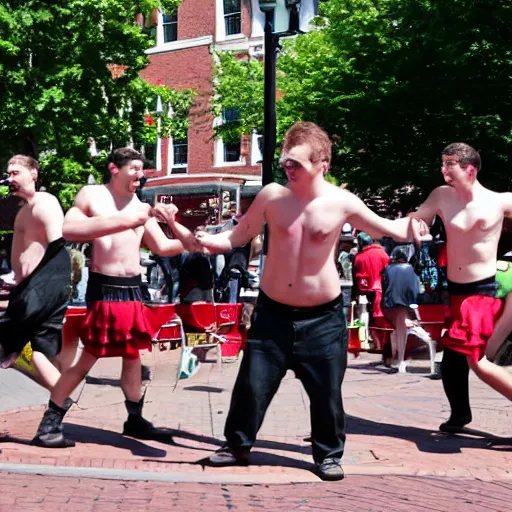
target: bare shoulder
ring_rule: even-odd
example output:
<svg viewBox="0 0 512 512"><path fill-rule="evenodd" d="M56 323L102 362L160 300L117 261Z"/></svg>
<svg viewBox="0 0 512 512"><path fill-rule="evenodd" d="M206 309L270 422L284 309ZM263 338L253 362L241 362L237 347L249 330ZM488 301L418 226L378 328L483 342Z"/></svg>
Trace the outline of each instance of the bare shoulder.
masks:
<svg viewBox="0 0 512 512"><path fill-rule="evenodd" d="M36 204L39 205L51 206L54 205L60 205L59 201L56 196L46 192L36 192L35 199L36 197Z"/></svg>
<svg viewBox="0 0 512 512"><path fill-rule="evenodd" d="M35 198L34 210L34 215L41 213L50 214L48 213L54 214L57 212L62 212L62 208L59 201L56 196L46 192L37 192Z"/></svg>
<svg viewBox="0 0 512 512"><path fill-rule="evenodd" d="M86 185L80 189L75 198L74 205L75 206L81 209L88 208L95 202L100 201L104 201L110 194L107 188L103 185Z"/></svg>
<svg viewBox="0 0 512 512"><path fill-rule="evenodd" d="M286 187L275 182L271 182L273 183L268 184L262 188L258 195L263 199L268 200L282 197L290 193Z"/></svg>

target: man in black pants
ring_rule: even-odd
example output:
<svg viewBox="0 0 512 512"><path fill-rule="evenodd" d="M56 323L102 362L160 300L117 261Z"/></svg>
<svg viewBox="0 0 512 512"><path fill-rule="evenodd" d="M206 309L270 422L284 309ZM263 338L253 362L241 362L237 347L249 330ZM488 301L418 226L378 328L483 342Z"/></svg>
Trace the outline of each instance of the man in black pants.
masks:
<svg viewBox="0 0 512 512"><path fill-rule="evenodd" d="M255 308L249 338L235 386L225 429L226 445L209 458L212 465L245 464L267 409L287 370L292 369L303 384L310 399L313 456L319 476L326 480L340 480L345 476L340 464L345 442L345 419L341 391L347 358L347 340L342 298L334 254L342 227L345 221L376 236L388 235L405 241L411 233L411 219L388 220L379 217L368 209L356 196L327 182L323 176L328 171L331 155L331 144L326 133L315 124L301 122L293 126L284 138L280 162L287 175L287 187L274 183L268 185L258 194L247 213L233 230L213 235L202 233L197 235L202 245L212 252L226 252L247 243L260 233L266 221L270 230L269 248L264 267L258 302Z"/></svg>

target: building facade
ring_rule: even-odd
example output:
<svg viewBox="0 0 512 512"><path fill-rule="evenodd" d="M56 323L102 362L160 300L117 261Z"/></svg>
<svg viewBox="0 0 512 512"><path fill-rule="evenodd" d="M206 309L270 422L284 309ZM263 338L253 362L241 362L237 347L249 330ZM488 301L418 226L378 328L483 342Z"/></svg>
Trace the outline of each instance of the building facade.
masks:
<svg viewBox="0 0 512 512"><path fill-rule="evenodd" d="M162 84L174 89L194 89L197 95L189 114L188 136L186 140L162 139L161 144L161 155L155 159L159 168L148 171L149 182L148 186L165 184L165 178L176 174L197 175L242 175L259 179L261 172L260 136L255 133L244 135L239 142L227 144L220 138L215 136L214 127L217 123L228 122L234 112L224 112L222 118L216 118L211 110L211 102L214 92L213 78L216 52L226 50L260 56L263 52L263 14L260 10L258 0L183 0L174 16L159 12L154 33L156 45L148 51L150 63L140 76L152 84Z"/></svg>

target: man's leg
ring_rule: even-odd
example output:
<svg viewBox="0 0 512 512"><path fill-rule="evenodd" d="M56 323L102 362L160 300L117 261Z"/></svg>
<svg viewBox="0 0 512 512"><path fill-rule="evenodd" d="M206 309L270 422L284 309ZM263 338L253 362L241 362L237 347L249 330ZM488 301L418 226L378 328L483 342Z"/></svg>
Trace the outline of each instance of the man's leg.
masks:
<svg viewBox="0 0 512 512"><path fill-rule="evenodd" d="M512 375L503 368L491 362L484 356L480 361L476 362L468 355L467 360L469 366L481 380L510 400L512 400Z"/></svg>
<svg viewBox="0 0 512 512"><path fill-rule="evenodd" d="M62 421L69 407L67 398L86 376L95 363L98 358L84 351L75 365L62 375L54 387L51 396L47 409L44 414L34 439L33 443L41 446L50 447L67 447L75 445L64 438Z"/></svg>
<svg viewBox="0 0 512 512"><path fill-rule="evenodd" d="M395 337L397 345L398 359L398 369L400 373L405 373L407 364L406 365L405 356L407 340L407 328L406 321L409 317L409 313L408 308L402 307L397 307L395 318Z"/></svg>
<svg viewBox="0 0 512 512"><path fill-rule="evenodd" d="M134 358L123 358L123 362L121 378L121 387L125 396L125 405L128 413L128 417L124 424L123 431L123 435L146 440L168 441L172 439L171 432L169 429L156 428L152 423L142 417L142 411L144 403L144 397L142 391L141 362L140 357Z"/></svg>
<svg viewBox="0 0 512 512"><path fill-rule="evenodd" d="M298 333L297 337L299 341L294 352L294 363L292 368L303 384L310 400L311 427L313 458L318 467L319 475L326 480L340 480L345 476L339 462L343 455L346 436L345 431L345 416L342 399L341 388L347 365L347 339L343 313L339 310L310 321L302 322L299 328L303 333Z"/></svg>
<svg viewBox="0 0 512 512"><path fill-rule="evenodd" d="M493 361L498 351L512 330L512 292L506 296L504 309L502 314L496 324L492 334L488 341L486 352L486 356L489 361Z"/></svg>
<svg viewBox="0 0 512 512"><path fill-rule="evenodd" d="M32 362L39 375L41 379L41 384L47 389L51 391L55 386L61 376L61 374L55 365L41 352L37 351L32 351Z"/></svg>
<svg viewBox="0 0 512 512"><path fill-rule="evenodd" d="M213 454L210 458L210 462L214 465L230 465L239 463L247 463L248 454L254 444L268 407L277 390L282 379L286 373L287 367L286 355L282 347L272 339L263 340L249 339L242 361L233 391L229 410L224 431L226 439L226 446ZM275 325L276 331L279 325Z"/></svg>
<svg viewBox="0 0 512 512"><path fill-rule="evenodd" d="M444 349L441 367L441 373L444 390L450 404L451 412L449 420L441 424L439 428L442 432L454 433L458 432L467 424L471 422L472 417L469 399L469 367L465 355L449 349Z"/></svg>

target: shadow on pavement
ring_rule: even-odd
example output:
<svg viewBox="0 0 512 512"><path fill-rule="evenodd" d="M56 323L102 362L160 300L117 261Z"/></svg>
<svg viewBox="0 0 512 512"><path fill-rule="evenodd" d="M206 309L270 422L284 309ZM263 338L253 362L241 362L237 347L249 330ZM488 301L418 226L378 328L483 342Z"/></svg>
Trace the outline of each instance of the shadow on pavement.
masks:
<svg viewBox="0 0 512 512"><path fill-rule="evenodd" d="M383 423L347 415L347 434L359 434L373 436L382 436L403 439L415 443L419 451L429 453L460 453L462 448L478 448L489 449L489 442L494 442L498 447L500 439L504 442L509 440L506 438L500 438L490 433L480 431L472 430L472 434L463 434L451 435L412 426L406 426Z"/></svg>
<svg viewBox="0 0 512 512"><path fill-rule="evenodd" d="M105 377L98 377L86 376L85 380L86 384L99 385L118 387L120 387L120 379L109 378Z"/></svg>
<svg viewBox="0 0 512 512"><path fill-rule="evenodd" d="M144 457L165 457L167 454L166 450L155 448L132 438L126 437L119 433L113 431L87 426L69 423L65 423L64 426L66 437L78 443L92 443L102 445L106 445L128 450L134 455Z"/></svg>
<svg viewBox="0 0 512 512"><path fill-rule="evenodd" d="M275 466L300 469L306 470L314 473L315 467L313 463L306 461L285 456L266 452L260 452L255 449L251 451L249 458L249 465L253 467L256 466ZM204 458L195 462L196 465L200 465L204 467L216 467L209 462L208 458ZM261 446L262 443L257 443Z"/></svg>
<svg viewBox="0 0 512 512"><path fill-rule="evenodd" d="M224 388L215 387L211 386L200 385L196 385L194 386L188 386L183 388L183 390L194 391L206 392L215 393L221 393L225 391Z"/></svg>

